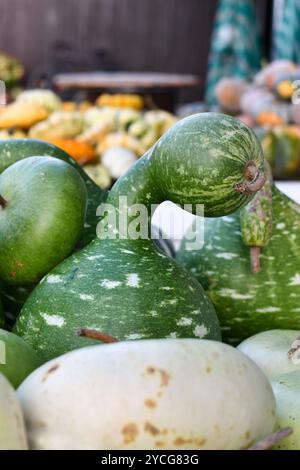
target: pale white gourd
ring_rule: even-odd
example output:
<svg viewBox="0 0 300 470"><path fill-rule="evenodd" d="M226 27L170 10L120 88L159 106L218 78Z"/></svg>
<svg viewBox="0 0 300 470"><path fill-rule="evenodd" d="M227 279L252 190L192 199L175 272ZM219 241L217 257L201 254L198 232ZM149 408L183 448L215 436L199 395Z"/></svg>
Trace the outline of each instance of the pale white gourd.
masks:
<svg viewBox="0 0 300 470"><path fill-rule="evenodd" d="M164 339L156 340L133 341L88 347L70 352L47 363L30 375L20 387L18 392L26 419L30 448L35 449L243 449L272 432L275 424L275 404L272 390L265 376L255 364L240 352L229 346L215 341L191 339Z"/></svg>
<svg viewBox="0 0 300 470"><path fill-rule="evenodd" d="M0 372L0 450L26 450L27 446L24 422L19 402L15 391L4 376Z"/></svg>
<svg viewBox="0 0 300 470"><path fill-rule="evenodd" d="M294 330L270 330L258 334L251 337L242 342L237 348L249 357L261 368L268 378L272 378L276 376L297 370L300 370L300 331Z"/></svg>
<svg viewBox="0 0 300 470"><path fill-rule="evenodd" d="M101 160L103 165L108 169L111 176L115 179L117 179L125 174L130 167L134 164L137 159L136 155L129 149L124 148L120 147L111 147L103 153Z"/></svg>

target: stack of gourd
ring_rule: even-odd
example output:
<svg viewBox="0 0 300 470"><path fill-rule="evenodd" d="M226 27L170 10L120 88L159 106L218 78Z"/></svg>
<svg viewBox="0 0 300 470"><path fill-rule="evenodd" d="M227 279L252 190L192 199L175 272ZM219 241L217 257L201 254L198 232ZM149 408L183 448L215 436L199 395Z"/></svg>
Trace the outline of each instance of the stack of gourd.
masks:
<svg viewBox="0 0 300 470"><path fill-rule="evenodd" d="M88 165L86 170L99 185L104 188L111 186L112 181L124 174L130 166L154 144L169 127L175 123L175 117L169 113L161 110L142 112L143 102L141 97L134 95L101 95L94 105L85 101L77 105L71 102L62 102L56 94L49 90L29 90L19 94L15 102L5 107L0 110L0 139L21 138L27 137L44 140L58 146L67 152L82 165Z"/></svg>
<svg viewBox="0 0 300 470"><path fill-rule="evenodd" d="M300 114L299 93L300 67L288 60L279 60L271 63L256 75L254 82L250 84L243 80L234 78L223 78L216 87L216 95L221 110L235 115L249 126L255 128L263 146L266 156L272 167L273 173L276 178L300 178Z"/></svg>
<svg viewBox="0 0 300 470"><path fill-rule="evenodd" d="M68 155L53 145L33 140L8 140L0 143L0 274L6 314L9 301L23 289L32 289L32 283L37 283L18 315L12 333L1 330L0 337L6 348L7 363L0 365L0 389L0 420L6 423L0 430L0 448L21 448L46 449L247 449L259 440L263 449L283 434L265 438L275 430L275 401L271 386L259 367L238 350L220 342L220 327L212 302L196 279L155 246L147 234L151 218L140 219L133 210L127 214L127 237L123 232L124 209L119 202L126 197L128 208L143 207L149 215L153 205L169 200L195 210L198 204L204 204L206 215L217 219L242 209L247 220L249 202L257 208L263 206L262 198L256 198L266 179L262 150L253 132L236 119L220 114L201 114L184 119L175 125L120 178L109 193L102 191ZM114 238L105 236L112 222L106 219L107 206L115 212ZM106 203L99 222L94 210L102 201ZM128 236L133 227L139 236ZM25 416L27 444L24 425L21 414ZM1 312L2 325L7 319ZM11 386L19 387L16 395ZM270 187L263 196L268 199Z"/></svg>

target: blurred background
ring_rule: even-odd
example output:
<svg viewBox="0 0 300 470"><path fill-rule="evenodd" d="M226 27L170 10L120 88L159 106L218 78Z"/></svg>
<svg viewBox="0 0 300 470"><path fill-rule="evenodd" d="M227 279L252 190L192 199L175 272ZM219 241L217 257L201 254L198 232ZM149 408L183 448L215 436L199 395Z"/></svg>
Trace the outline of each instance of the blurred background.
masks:
<svg viewBox="0 0 300 470"><path fill-rule="evenodd" d="M36 0L0 0L0 79L6 82L7 104L0 107L0 139L37 137L46 140L64 149L76 159L99 185L107 189L149 148L179 119L197 112L214 111L232 114L254 129L272 166L274 177L282 189L296 200L300 200L300 112L297 92L300 86L300 0Z"/></svg>

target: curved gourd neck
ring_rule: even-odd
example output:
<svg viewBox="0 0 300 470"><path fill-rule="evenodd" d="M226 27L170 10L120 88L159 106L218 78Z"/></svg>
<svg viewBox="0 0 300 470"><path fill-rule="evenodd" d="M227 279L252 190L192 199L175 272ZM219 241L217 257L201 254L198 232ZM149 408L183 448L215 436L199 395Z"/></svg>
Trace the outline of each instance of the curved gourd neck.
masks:
<svg viewBox="0 0 300 470"><path fill-rule="evenodd" d="M110 192L106 202L116 207L119 207L120 197L126 196L128 206L132 206L135 204L142 204L146 206L148 210L151 209L151 205L158 205L165 200L164 196L161 191L153 170L153 161L152 157L155 147L152 147L144 156L140 158L134 166L122 177L117 181Z"/></svg>

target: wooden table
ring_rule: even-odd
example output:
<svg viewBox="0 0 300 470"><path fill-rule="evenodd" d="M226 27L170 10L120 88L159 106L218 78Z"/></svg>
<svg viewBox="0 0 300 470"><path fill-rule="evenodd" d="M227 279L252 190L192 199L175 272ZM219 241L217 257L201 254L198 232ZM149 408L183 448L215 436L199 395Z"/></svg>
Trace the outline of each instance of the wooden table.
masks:
<svg viewBox="0 0 300 470"><path fill-rule="evenodd" d="M109 92L119 92L136 93L151 96L155 104L165 109L173 110L176 103L177 95L178 91L183 89L200 87L200 81L198 77L193 75L169 74L164 73L148 72L85 72L83 73L72 73L58 74L53 77L53 82L56 88L61 91L70 90L83 90L89 92L94 95L104 91Z"/></svg>

